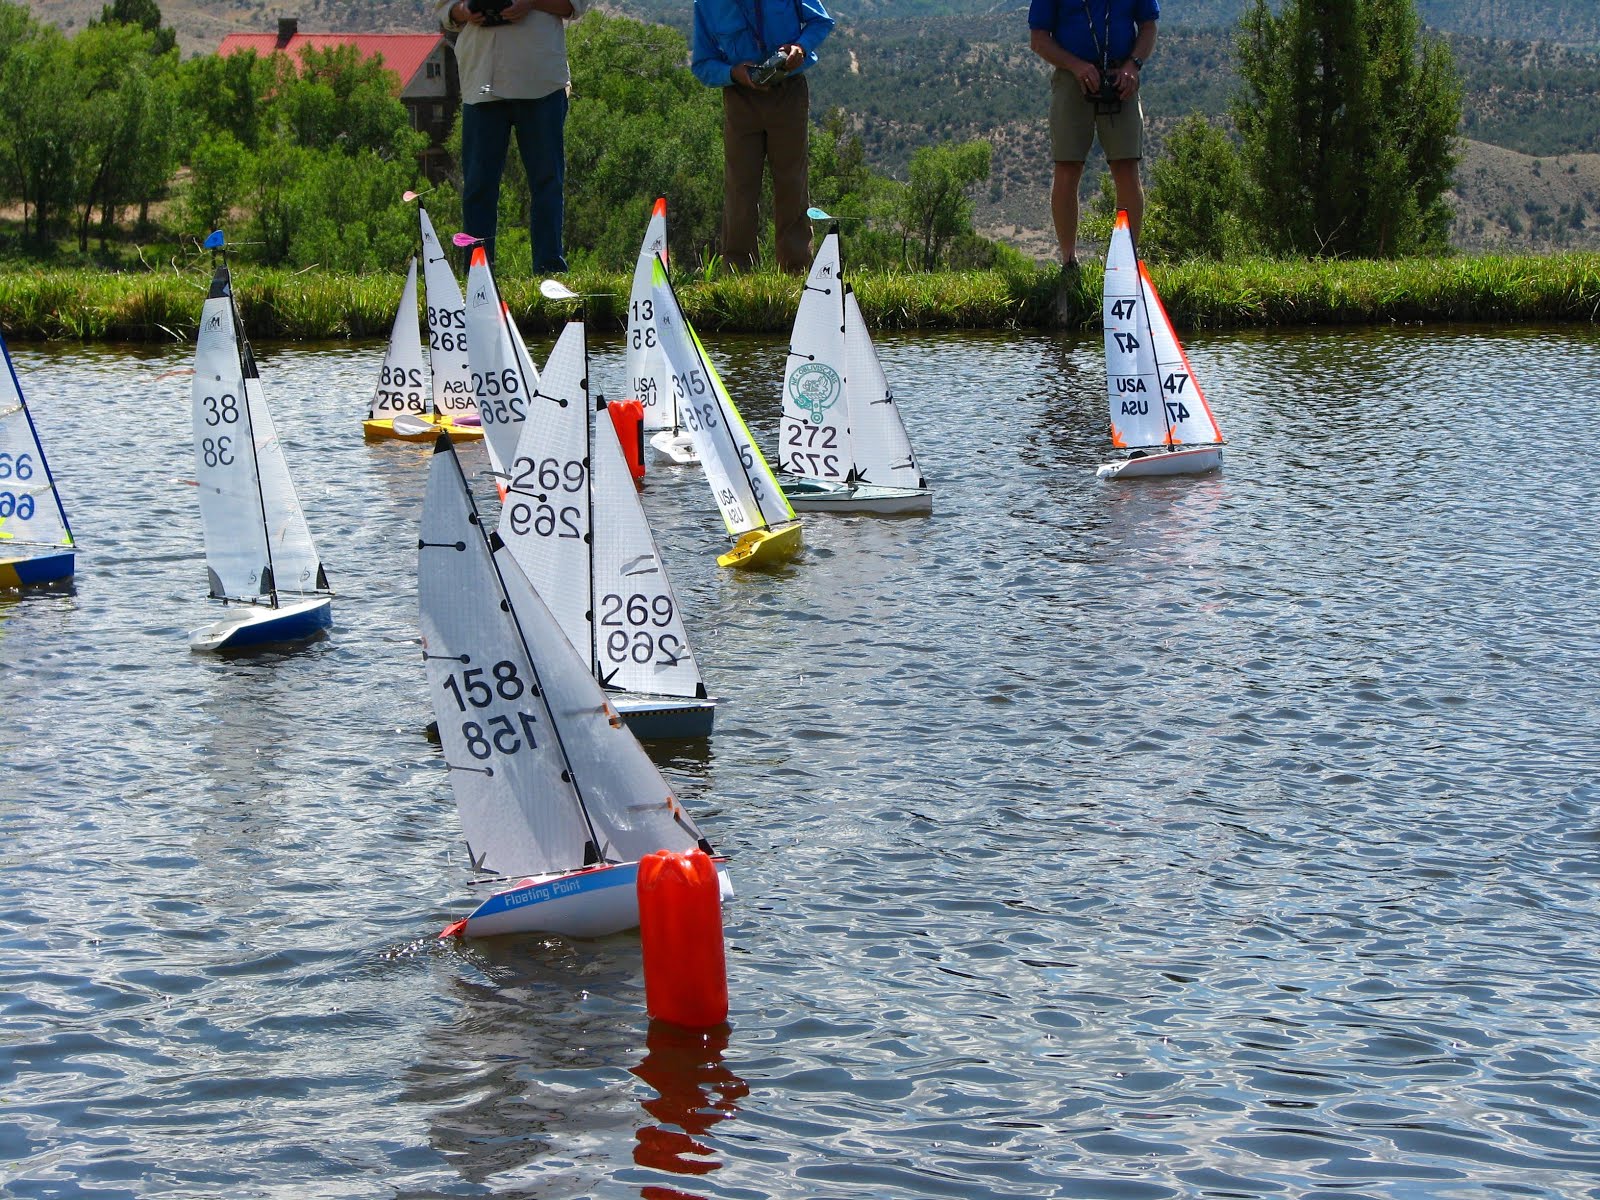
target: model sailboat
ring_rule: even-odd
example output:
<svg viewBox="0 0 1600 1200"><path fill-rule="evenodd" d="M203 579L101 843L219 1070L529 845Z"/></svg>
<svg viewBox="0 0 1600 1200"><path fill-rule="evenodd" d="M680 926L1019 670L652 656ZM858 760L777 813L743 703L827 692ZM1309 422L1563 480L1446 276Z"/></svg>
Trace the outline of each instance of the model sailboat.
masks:
<svg viewBox="0 0 1600 1200"><path fill-rule="evenodd" d="M483 427L491 466L502 498L505 494L506 466L514 459L530 399L539 389L540 378L521 336L498 293L483 245L475 245L470 259L464 324L475 401Z"/></svg>
<svg viewBox="0 0 1600 1200"><path fill-rule="evenodd" d="M214 651L306 638L331 625L331 592L292 482L251 351L234 306L229 269L225 261L217 266L201 315L192 388L192 416L196 477L202 517L211 597L228 605L227 616L190 634L193 650ZM206 245L221 249L221 234L213 234Z"/></svg>
<svg viewBox="0 0 1600 1200"><path fill-rule="evenodd" d="M367 441L391 438L414 441L429 440L442 428L458 439L483 436L469 377L463 297L426 211L419 207L427 306L428 345L427 374L431 376L431 392L424 383L424 366L418 317L417 262L412 259L375 392L362 428Z"/></svg>
<svg viewBox="0 0 1600 1200"><path fill-rule="evenodd" d="M75 546L64 510L4 339L0 336L0 354L4 359L5 373L0 379L0 589L67 583L75 572Z"/></svg>
<svg viewBox="0 0 1600 1200"><path fill-rule="evenodd" d="M669 465L687 465L697 461L692 435L682 426L676 394L671 385L655 327L653 289L653 266L657 256L667 262L666 200L657 198L635 268L631 290L626 333L626 363L629 397L638 399L642 407L644 432L657 462Z"/></svg>
<svg viewBox="0 0 1600 1200"><path fill-rule="evenodd" d="M664 738L706 737L711 733L715 711L694 658L678 605L609 415L596 422L587 387L588 367L584 321L569 321L550 356L524 422L516 456L511 463L497 531L571 643L609 694L614 705L637 736ZM563 300L577 297L554 281L545 281L546 294Z"/></svg>
<svg viewBox="0 0 1600 1200"><path fill-rule="evenodd" d="M683 315L660 258L653 266L653 291L657 332L675 395L729 534L736 538L735 546L717 558L719 566L766 566L794 557L804 547L801 525L695 333Z"/></svg>
<svg viewBox="0 0 1600 1200"><path fill-rule="evenodd" d="M1111 441L1120 456L1096 468L1099 477L1113 480L1162 475L1203 473L1221 468L1223 437L1152 282L1136 252L1126 211L1119 212L1108 249L1104 279L1104 326Z"/></svg>
<svg viewBox="0 0 1600 1200"><path fill-rule="evenodd" d="M526 931L597 937L635 927L639 922L636 884L639 858L658 850L712 850L695 824L615 711L497 533L486 538L449 437L440 435L430 470L419 543L419 616L431 698L472 865L496 891L445 933L473 936Z"/></svg>
<svg viewBox="0 0 1600 1200"><path fill-rule="evenodd" d="M899 410L872 343L853 290L843 278L839 236L836 225L828 231L816 253L798 305L783 384L780 459L781 481L793 507L801 511L903 514L931 512L933 496L917 464Z"/></svg>

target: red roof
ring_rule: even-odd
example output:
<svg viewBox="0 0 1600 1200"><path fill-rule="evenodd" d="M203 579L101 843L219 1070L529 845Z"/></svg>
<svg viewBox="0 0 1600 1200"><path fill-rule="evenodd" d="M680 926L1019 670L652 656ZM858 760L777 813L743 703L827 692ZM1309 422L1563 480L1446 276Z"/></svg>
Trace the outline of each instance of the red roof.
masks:
<svg viewBox="0 0 1600 1200"><path fill-rule="evenodd" d="M217 53L224 56L249 49L264 57L281 50L297 60L302 49L309 46L320 50L345 45L352 45L366 58L382 55L385 66L399 75L402 88L409 84L441 42L442 34L296 34L282 45L274 33L235 33L224 36Z"/></svg>

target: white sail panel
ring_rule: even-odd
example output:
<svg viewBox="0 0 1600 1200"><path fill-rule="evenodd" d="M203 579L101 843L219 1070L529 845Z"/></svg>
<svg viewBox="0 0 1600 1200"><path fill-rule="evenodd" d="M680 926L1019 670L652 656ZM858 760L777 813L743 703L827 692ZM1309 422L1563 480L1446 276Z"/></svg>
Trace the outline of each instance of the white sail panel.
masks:
<svg viewBox="0 0 1600 1200"><path fill-rule="evenodd" d="M1107 386L1112 445L1119 449L1145 448L1168 445L1168 426L1160 396L1148 316L1137 256L1125 214L1119 214L1107 253L1103 289L1103 318L1107 372Z"/></svg>
<svg viewBox="0 0 1600 1200"><path fill-rule="evenodd" d="M592 483L594 500L593 587L595 622L595 651L602 683L628 691L688 698L705 697L702 675L693 655L680 608L611 420L602 406L593 438Z"/></svg>
<svg viewBox="0 0 1600 1200"><path fill-rule="evenodd" d="M1151 329L1155 370L1173 445L1220 444L1223 437L1198 380L1194 375L1155 287L1141 261L1139 269Z"/></svg>
<svg viewBox="0 0 1600 1200"><path fill-rule="evenodd" d="M779 442L781 468L795 476L841 484L850 477L854 460L851 443L851 413L847 396L844 287L840 274L840 250L838 232L830 230L817 250L798 303L782 386L782 411Z"/></svg>
<svg viewBox="0 0 1600 1200"><path fill-rule="evenodd" d="M701 843L701 835L631 731L625 726L520 569L508 548L501 546L493 551L510 603L529 651L581 801L599 841L600 856L606 861L634 861L657 850L686 851Z"/></svg>
<svg viewBox="0 0 1600 1200"><path fill-rule="evenodd" d="M640 402L643 415L643 428L646 434L665 429L677 432L680 423L664 360L655 327L652 288L652 267L657 253L665 260L667 253L666 205L664 197L655 202L636 264L631 287L625 342L625 356L627 376L626 394Z"/></svg>
<svg viewBox="0 0 1600 1200"><path fill-rule="evenodd" d="M735 535L794 519L794 512L732 402L696 335L684 317L659 258L653 270L653 292L656 303L657 329L683 420L690 432L728 531Z"/></svg>
<svg viewBox="0 0 1600 1200"><path fill-rule="evenodd" d="M498 531L565 634L586 661L593 662L591 575L591 521L589 432L590 414L583 322L568 322L530 399L514 458L509 463Z"/></svg>
<svg viewBox="0 0 1600 1200"><path fill-rule="evenodd" d="M427 212L419 207L429 338L429 360L434 410L452 419L477 418L477 411L470 376L464 302L447 254L439 241Z"/></svg>
<svg viewBox="0 0 1600 1200"><path fill-rule="evenodd" d="M273 586L277 592L306 593L327 590L328 584L300 504L247 341L244 345L244 378L261 492L260 510L266 525Z"/></svg>
<svg viewBox="0 0 1600 1200"><path fill-rule="evenodd" d="M191 391L196 483L201 512L211 596L253 600L269 592L268 551L239 336L231 295L231 278L226 264L217 267L201 314Z"/></svg>
<svg viewBox="0 0 1600 1200"><path fill-rule="evenodd" d="M498 295L482 246L475 248L469 269L466 299L466 326L473 391L493 467L500 473L514 459L530 393L538 382L524 348L519 354L514 327Z"/></svg>
<svg viewBox="0 0 1600 1200"><path fill-rule="evenodd" d="M402 414L423 415L428 409L429 401L424 385L424 367L417 313L417 259L412 257L377 384L367 417L371 420L391 419Z"/></svg>
<svg viewBox="0 0 1600 1200"><path fill-rule="evenodd" d="M73 545L66 519L5 341L0 335L0 353L4 358L5 371L0 376L0 551L22 543L65 547Z"/></svg>
<svg viewBox="0 0 1600 1200"><path fill-rule="evenodd" d="M492 559L460 466L447 438L442 436L431 463L419 541L418 606L429 688L453 791L475 869L508 877L574 869L595 860L589 828L550 710L540 668L552 645L565 646L565 640L507 553L499 570ZM516 602L533 640L525 641L506 604ZM509 592L501 577L502 571L520 589ZM537 665L529 654L536 644L542 657Z"/></svg>
<svg viewBox="0 0 1600 1200"><path fill-rule="evenodd" d="M872 342L853 289L845 285L845 328L847 389L854 467L858 480L881 486L921 488L926 486L897 405Z"/></svg>

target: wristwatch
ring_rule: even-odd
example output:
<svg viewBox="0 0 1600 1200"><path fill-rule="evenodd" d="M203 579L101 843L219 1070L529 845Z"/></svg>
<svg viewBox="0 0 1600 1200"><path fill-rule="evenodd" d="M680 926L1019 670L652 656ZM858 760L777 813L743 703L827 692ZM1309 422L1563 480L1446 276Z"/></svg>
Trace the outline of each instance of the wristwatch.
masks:
<svg viewBox="0 0 1600 1200"><path fill-rule="evenodd" d="M1130 56L1129 60L1136 68L1142 70L1143 60L1136 56Z"/></svg>

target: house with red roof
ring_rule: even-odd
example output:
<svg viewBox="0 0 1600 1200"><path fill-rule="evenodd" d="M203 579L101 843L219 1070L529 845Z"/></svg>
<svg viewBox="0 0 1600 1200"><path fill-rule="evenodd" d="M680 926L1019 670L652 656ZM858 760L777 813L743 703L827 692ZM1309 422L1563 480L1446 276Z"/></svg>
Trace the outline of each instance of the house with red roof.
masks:
<svg viewBox="0 0 1600 1200"><path fill-rule="evenodd" d="M399 77L399 97L410 112L412 127L429 135L430 146L423 156L423 172L432 182L441 179L450 166L444 146L460 102L460 85L455 60L442 33L382 34L299 33L297 18L279 18L277 33L234 33L224 36L217 53L224 56L250 49L262 57L280 52L297 61L303 47L326 48L351 45L365 58L381 57L384 66Z"/></svg>

